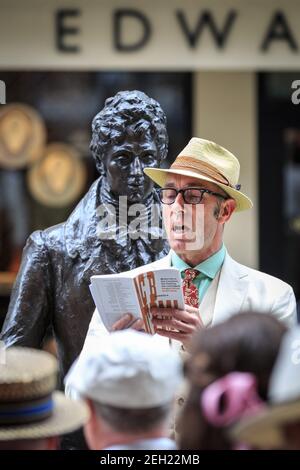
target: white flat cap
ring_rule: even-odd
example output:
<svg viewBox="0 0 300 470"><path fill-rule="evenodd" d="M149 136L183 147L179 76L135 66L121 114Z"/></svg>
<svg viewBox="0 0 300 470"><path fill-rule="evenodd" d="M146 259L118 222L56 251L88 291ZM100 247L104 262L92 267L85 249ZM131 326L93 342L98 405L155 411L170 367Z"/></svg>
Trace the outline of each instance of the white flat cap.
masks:
<svg viewBox="0 0 300 470"><path fill-rule="evenodd" d="M140 409L160 406L171 402L182 380L182 366L179 354L172 350L165 338L150 335L130 330L115 332L93 342L93 347L82 356L71 368L66 378L67 386L74 389L83 397L90 398L96 402L121 408Z"/></svg>

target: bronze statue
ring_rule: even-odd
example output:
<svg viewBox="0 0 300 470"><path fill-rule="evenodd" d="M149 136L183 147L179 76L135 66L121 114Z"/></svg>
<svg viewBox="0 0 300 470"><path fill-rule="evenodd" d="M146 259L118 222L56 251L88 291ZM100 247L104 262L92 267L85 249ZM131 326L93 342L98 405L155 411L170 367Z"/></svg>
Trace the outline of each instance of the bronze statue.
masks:
<svg viewBox="0 0 300 470"><path fill-rule="evenodd" d="M95 116L92 125L92 139L90 147L100 175L66 221L42 231L36 231L30 236L24 249L21 267L12 293L11 300L1 336L7 346L18 345L40 348L47 328L52 325L57 343L62 379L81 350L94 308L93 301L89 291L90 276L94 274L122 272L153 261L165 255L168 250L161 226L158 197L150 179L143 174L143 167L158 166L167 154L168 141L165 115L158 103L140 91L123 91L106 100L104 108ZM141 222L159 221L147 234L141 230L141 236L135 239L127 234L126 230L132 221L132 216L125 222L120 222L119 196L127 196L128 208L143 202L146 209L141 216ZM116 222L113 221L113 215L117 216Z"/></svg>

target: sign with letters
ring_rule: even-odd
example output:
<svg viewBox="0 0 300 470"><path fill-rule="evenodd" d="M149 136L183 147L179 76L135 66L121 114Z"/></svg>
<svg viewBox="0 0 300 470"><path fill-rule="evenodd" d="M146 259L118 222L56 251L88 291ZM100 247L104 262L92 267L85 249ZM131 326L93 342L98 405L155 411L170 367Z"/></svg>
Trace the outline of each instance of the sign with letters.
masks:
<svg viewBox="0 0 300 470"><path fill-rule="evenodd" d="M249 69L300 69L300 2L292 0L282 2L266 0L247 2L243 0L170 0L166 1L156 0L123 0L91 0L87 2L80 0L64 2L60 0L45 1L42 8L37 8L34 0L23 2L15 0L1 0L0 30L1 51L0 68L60 69L119 70L150 70Z"/></svg>

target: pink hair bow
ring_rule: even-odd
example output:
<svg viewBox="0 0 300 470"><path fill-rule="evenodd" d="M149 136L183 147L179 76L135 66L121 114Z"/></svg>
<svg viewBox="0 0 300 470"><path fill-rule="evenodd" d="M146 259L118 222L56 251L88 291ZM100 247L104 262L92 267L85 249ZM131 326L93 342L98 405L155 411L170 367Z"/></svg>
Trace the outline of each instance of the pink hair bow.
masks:
<svg viewBox="0 0 300 470"><path fill-rule="evenodd" d="M254 375L249 373L244 373L234 372L228 374L222 378L217 380L208 386L202 393L200 400L200 404L204 415L209 423L217 427L224 427L232 424L242 417L254 414L266 406L258 395L256 379Z"/></svg>

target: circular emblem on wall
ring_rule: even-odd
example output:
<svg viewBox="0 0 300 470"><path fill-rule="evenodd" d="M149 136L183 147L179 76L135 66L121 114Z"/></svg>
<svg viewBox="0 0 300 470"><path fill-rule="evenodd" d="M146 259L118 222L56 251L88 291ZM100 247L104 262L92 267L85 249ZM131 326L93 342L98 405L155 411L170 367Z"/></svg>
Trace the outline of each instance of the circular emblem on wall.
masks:
<svg viewBox="0 0 300 470"><path fill-rule="evenodd" d="M75 201L83 191L87 177L86 169L81 160L76 150L72 147L66 144L58 143L48 144L45 150L42 159L36 162L28 172L28 186L33 197L40 203L46 206L55 207L63 207L68 205Z"/></svg>
<svg viewBox="0 0 300 470"><path fill-rule="evenodd" d="M11 169L18 169L30 165L40 158L42 154L46 139L46 129L43 121L39 114L34 109L29 106L20 104L1 105L0 112L0 166Z"/></svg>

